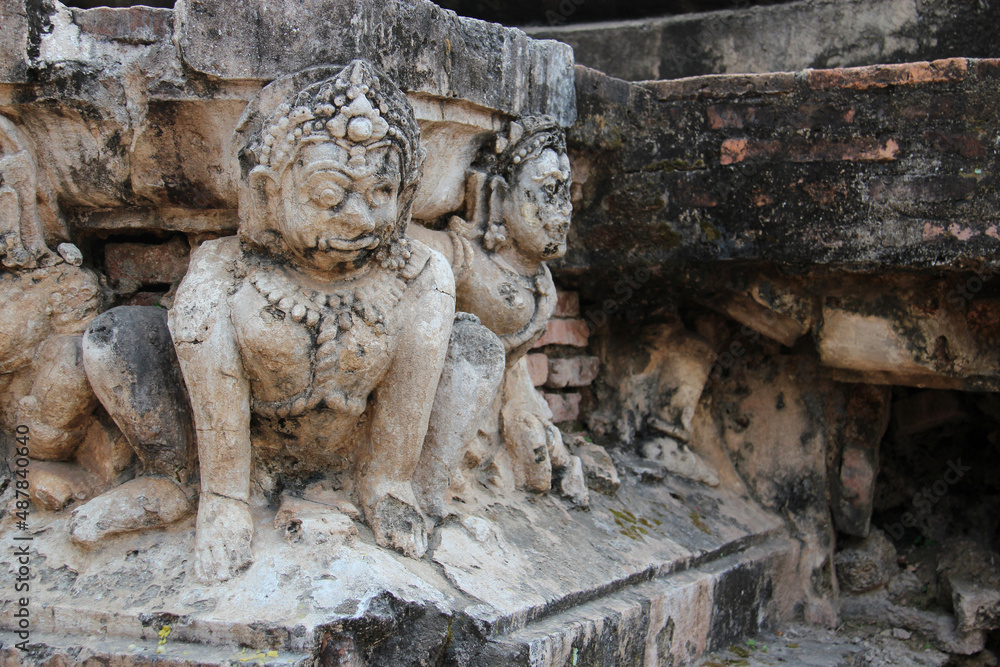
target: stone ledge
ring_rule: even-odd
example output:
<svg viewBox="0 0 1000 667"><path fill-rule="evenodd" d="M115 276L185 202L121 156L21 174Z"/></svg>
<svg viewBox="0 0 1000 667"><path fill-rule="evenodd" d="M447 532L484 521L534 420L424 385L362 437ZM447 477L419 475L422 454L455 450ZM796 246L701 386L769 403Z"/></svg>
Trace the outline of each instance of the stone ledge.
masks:
<svg viewBox="0 0 1000 667"><path fill-rule="evenodd" d="M543 497L528 505L529 514L493 505L468 524L449 523L439 529L430 559L413 560L374 546L371 531L359 524L359 537L352 543L317 548L287 543L272 526L273 510L257 509L254 565L234 580L209 586L198 584L188 572L192 562L193 520L187 520L162 531L111 539L84 561L65 535L66 514L33 512L32 635L63 634L63 647L77 645L92 637L148 645L163 625L172 626L168 644L221 646L230 655L241 646L317 657L323 646L336 645L377 665L405 664L443 649L448 635L455 646L482 646L483 638L507 636L587 604L616 599L634 587L733 556L784 534L782 521L733 493L672 477L651 486L627 475L616 497L593 497L590 512L567 512L562 501ZM403 643L371 641L381 635L407 638ZM4 611L0 628L10 630L10 616ZM13 567L5 554L0 571ZM701 508L695 521L690 507Z"/></svg>

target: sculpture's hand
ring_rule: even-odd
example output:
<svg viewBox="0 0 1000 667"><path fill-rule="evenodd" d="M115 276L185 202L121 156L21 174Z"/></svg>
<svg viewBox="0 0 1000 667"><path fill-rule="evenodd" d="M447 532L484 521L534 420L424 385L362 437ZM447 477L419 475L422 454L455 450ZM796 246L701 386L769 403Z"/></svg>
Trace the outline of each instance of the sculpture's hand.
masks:
<svg viewBox="0 0 1000 667"><path fill-rule="evenodd" d="M202 493L200 500L197 522L195 573L199 580L207 583L224 581L233 577L250 564L252 559L251 548L253 529L252 517L247 505L240 501L208 493Z"/></svg>

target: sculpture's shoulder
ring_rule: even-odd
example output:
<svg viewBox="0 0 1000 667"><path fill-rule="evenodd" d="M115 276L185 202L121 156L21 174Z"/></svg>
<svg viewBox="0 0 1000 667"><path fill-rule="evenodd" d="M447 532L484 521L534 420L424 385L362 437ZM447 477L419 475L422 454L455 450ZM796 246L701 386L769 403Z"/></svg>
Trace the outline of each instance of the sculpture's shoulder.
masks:
<svg viewBox="0 0 1000 667"><path fill-rule="evenodd" d="M242 252L238 238L234 237L225 238L204 242L192 253L188 271L180 285L168 318L171 334L175 343L203 341L208 335L212 325L221 314L228 313L227 299L239 277Z"/></svg>
<svg viewBox="0 0 1000 667"><path fill-rule="evenodd" d="M442 254L419 240L409 238L410 257L400 272L400 276L409 284L417 288L420 293L433 289L438 292L446 294L454 298L455 294L455 280L451 265Z"/></svg>
<svg viewBox="0 0 1000 667"><path fill-rule="evenodd" d="M74 334L81 334L92 319L103 309L106 295L97 275L90 269L65 263L61 263L54 266L33 271L32 280L38 280L39 289L48 293L50 306L56 329L59 333Z"/></svg>

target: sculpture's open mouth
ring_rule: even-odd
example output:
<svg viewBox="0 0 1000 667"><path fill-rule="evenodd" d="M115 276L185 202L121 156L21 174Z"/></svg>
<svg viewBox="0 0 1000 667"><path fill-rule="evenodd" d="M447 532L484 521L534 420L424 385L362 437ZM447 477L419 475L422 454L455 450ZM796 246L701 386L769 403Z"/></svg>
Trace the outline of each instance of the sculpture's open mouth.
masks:
<svg viewBox="0 0 1000 667"><path fill-rule="evenodd" d="M318 241L318 249L323 250L346 251L354 251L377 248L381 240L377 236L369 235L352 240L348 240L335 237L323 238Z"/></svg>

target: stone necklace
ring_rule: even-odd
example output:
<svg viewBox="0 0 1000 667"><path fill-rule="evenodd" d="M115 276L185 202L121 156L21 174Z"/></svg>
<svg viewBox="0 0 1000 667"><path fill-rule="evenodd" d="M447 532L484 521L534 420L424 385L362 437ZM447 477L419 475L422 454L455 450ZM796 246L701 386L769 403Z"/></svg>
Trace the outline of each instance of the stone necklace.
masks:
<svg viewBox="0 0 1000 667"><path fill-rule="evenodd" d="M359 284L329 291L303 287L280 266L255 257L250 260L247 280L267 301L270 306L280 311L293 321L314 332L317 348L311 363L312 380L309 387L293 397L279 402L253 401L253 412L272 418L299 417L322 403L334 411L360 413L367 402L367 396L359 398L350 396L336 384L343 350L349 337L353 344L359 344L362 337L349 334L356 326L368 326L378 337L388 334L387 318L404 294L410 282L420 273L427 258L426 253L414 253L410 259L397 270L373 267L373 271L358 278Z"/></svg>

